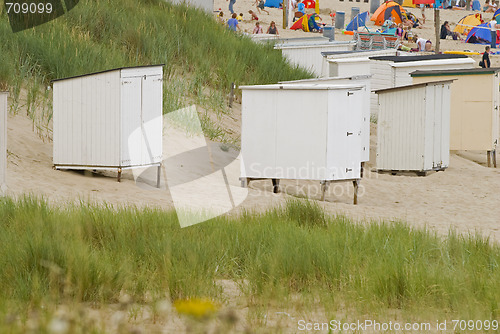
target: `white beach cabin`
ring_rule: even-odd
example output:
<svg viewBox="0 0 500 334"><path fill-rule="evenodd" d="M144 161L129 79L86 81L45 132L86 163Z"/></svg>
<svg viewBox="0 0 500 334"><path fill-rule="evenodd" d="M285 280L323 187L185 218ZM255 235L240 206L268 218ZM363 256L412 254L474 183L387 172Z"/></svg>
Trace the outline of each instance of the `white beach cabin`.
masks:
<svg viewBox="0 0 500 334"><path fill-rule="evenodd" d="M409 55L409 53L396 50L397 49L386 49L382 50L336 51L322 52L323 59L322 66L322 77L347 77L357 75L370 75L370 64L369 57L382 56L388 56Z"/></svg>
<svg viewBox="0 0 500 334"><path fill-rule="evenodd" d="M275 45L275 49L281 50L283 56L287 58L291 63L302 67L313 72L317 77L321 76L323 57L321 53L327 51L345 51L352 50L355 44L353 41L327 41L329 40L324 41L316 39L309 41L302 39L294 43L290 41L280 43Z"/></svg>
<svg viewBox="0 0 500 334"><path fill-rule="evenodd" d="M163 64L139 67L121 68L80 76L56 80L53 83L53 161L56 169L117 169L119 182L123 169L152 166L158 166L158 182L162 157Z"/></svg>
<svg viewBox="0 0 500 334"><path fill-rule="evenodd" d="M362 138L361 157L361 162L368 162L370 158L370 83L371 75L358 75L360 76L342 77L335 77L311 79L307 79L291 81L279 82L280 84L295 85L330 85L334 86L343 85L360 85L364 86L362 90L363 97L362 114L362 130L361 134Z"/></svg>
<svg viewBox="0 0 500 334"><path fill-rule="evenodd" d="M376 168L380 171L412 171L424 177L428 171L437 170L443 170L449 166L450 92L451 80L411 85L375 91L379 98L379 105L377 139L377 151Z"/></svg>
<svg viewBox="0 0 500 334"><path fill-rule="evenodd" d="M242 94L241 179L243 187L252 179L271 179L277 193L280 179L319 180L323 186L323 200L328 184L333 181L353 181L355 189L353 202L357 204L357 191L361 167L362 127L363 85L309 85L275 84L277 85L241 86Z"/></svg>
<svg viewBox="0 0 500 334"><path fill-rule="evenodd" d="M500 144L500 68L475 68L473 69L439 70L429 71L416 71L411 74L414 83L444 80L454 80L451 86L450 144L450 151L462 151L471 150L487 152L487 165L496 167L496 149Z"/></svg>
<svg viewBox="0 0 500 334"><path fill-rule="evenodd" d="M7 105L8 92L0 92L0 195L4 194L6 190L7 185L6 185L7 155L7 125L8 103Z"/></svg>
<svg viewBox="0 0 500 334"><path fill-rule="evenodd" d="M437 54L435 55L407 56L384 56L370 57L370 72L372 76L372 90L376 90L402 86L411 85L413 81L411 77L410 73L419 70L434 70L457 69L469 69L475 67L475 61L465 55L445 54ZM371 104L371 110L372 114L376 113L378 109L378 99L376 95L372 93Z"/></svg>

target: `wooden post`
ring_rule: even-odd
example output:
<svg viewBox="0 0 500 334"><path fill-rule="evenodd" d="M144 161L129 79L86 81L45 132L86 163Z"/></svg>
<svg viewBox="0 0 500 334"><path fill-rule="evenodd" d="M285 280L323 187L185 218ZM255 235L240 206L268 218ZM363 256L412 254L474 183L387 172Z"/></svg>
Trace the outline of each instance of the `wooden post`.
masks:
<svg viewBox="0 0 500 334"><path fill-rule="evenodd" d="M243 188L247 188L249 183L249 178L243 177L240 178L241 183L241 187Z"/></svg>
<svg viewBox="0 0 500 334"><path fill-rule="evenodd" d="M487 151L487 167L491 167L491 151Z"/></svg>
<svg viewBox="0 0 500 334"><path fill-rule="evenodd" d="M161 163L160 163L157 168L157 186L158 190L160 188L161 180L161 170L162 166Z"/></svg>
<svg viewBox="0 0 500 334"><path fill-rule="evenodd" d="M117 182L121 182L122 170L122 168L118 168Z"/></svg>
<svg viewBox="0 0 500 334"><path fill-rule="evenodd" d="M436 43L435 52L436 54L440 52L440 20L439 9L435 8L434 11L434 17L435 31Z"/></svg>
<svg viewBox="0 0 500 334"><path fill-rule="evenodd" d="M286 9L288 8L287 3L287 1L283 1L283 29L286 29L287 27L287 16Z"/></svg>
<svg viewBox="0 0 500 334"><path fill-rule="evenodd" d="M354 189L354 195L353 204L356 205L358 204L358 192L359 184L359 180L355 180L353 181Z"/></svg>
<svg viewBox="0 0 500 334"><path fill-rule="evenodd" d="M496 168L497 168L496 155L496 150L495 148L492 152L493 163L493 167Z"/></svg>
<svg viewBox="0 0 500 334"><path fill-rule="evenodd" d="M328 189L329 184L328 181L324 180L326 181L321 181L321 193L322 193L321 197L321 201L325 201L325 198L326 192Z"/></svg>

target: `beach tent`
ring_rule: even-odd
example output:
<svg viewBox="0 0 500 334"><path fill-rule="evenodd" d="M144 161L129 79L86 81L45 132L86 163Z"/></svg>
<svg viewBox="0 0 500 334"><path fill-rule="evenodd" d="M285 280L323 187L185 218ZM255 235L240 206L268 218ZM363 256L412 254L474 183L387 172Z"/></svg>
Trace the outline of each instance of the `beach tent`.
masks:
<svg viewBox="0 0 500 334"><path fill-rule="evenodd" d="M500 23L500 8L496 10L493 16L493 18L495 18L498 24L499 21Z"/></svg>
<svg viewBox="0 0 500 334"><path fill-rule="evenodd" d="M482 44L491 43L491 38L490 29L488 28L487 23L483 23L473 28L472 29L468 34L466 39L466 43ZM497 30L497 39L496 43L498 44L498 32Z"/></svg>
<svg viewBox="0 0 500 334"><path fill-rule="evenodd" d="M307 14L298 19L290 28L292 30L297 30L301 29L306 32L310 32L316 30L320 30L321 28L316 21L315 18L318 14Z"/></svg>
<svg viewBox="0 0 500 334"><path fill-rule="evenodd" d="M267 0L265 1L265 5L266 7L275 8L280 8L281 4L282 4L282 0Z"/></svg>
<svg viewBox="0 0 500 334"><path fill-rule="evenodd" d="M375 12L371 17L371 21L374 21L376 26L377 25L381 26L386 20L391 18L397 24L402 23L402 13L405 13L405 10L397 3L393 1L389 1L382 4Z"/></svg>
<svg viewBox="0 0 500 334"><path fill-rule="evenodd" d="M415 3L414 5L412 0L403 0L402 6L405 7L409 7L414 8L416 7Z"/></svg>
<svg viewBox="0 0 500 334"><path fill-rule="evenodd" d="M465 34L469 32L472 28L482 23L482 18L480 13L475 13L477 14L471 14L464 17L460 20L453 31L458 33L461 34Z"/></svg>
<svg viewBox="0 0 500 334"><path fill-rule="evenodd" d="M308 18L313 14L306 14L299 18L290 28L292 30L302 30L306 32L309 32L308 23Z"/></svg>
<svg viewBox="0 0 500 334"><path fill-rule="evenodd" d="M358 30L359 27L361 27L365 26L365 23L369 13L367 10L366 12L360 13L355 16L348 25L347 25L345 30L350 31L354 31Z"/></svg>

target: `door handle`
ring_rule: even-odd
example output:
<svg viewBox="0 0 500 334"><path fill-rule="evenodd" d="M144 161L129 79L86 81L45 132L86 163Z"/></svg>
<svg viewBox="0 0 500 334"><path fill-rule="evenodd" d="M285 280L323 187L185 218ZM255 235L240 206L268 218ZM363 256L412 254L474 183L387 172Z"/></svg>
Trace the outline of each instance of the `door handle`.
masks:
<svg viewBox="0 0 500 334"><path fill-rule="evenodd" d="M347 96L350 96L355 94L352 92L347 92Z"/></svg>
<svg viewBox="0 0 500 334"><path fill-rule="evenodd" d="M347 132L347 136L353 135L353 133L351 132Z"/></svg>
<svg viewBox="0 0 500 334"><path fill-rule="evenodd" d="M346 173L352 171L352 169L346 168Z"/></svg>

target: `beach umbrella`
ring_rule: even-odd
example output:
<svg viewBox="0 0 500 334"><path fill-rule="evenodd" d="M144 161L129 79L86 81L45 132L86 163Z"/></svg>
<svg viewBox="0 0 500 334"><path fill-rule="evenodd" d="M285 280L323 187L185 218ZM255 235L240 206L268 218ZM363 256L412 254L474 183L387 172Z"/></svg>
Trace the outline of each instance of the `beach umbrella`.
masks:
<svg viewBox="0 0 500 334"><path fill-rule="evenodd" d="M354 31L358 29L360 27L365 26L365 23L369 13L367 10L366 12L360 13L355 16L348 25L347 25L345 30L350 31Z"/></svg>
<svg viewBox="0 0 500 334"><path fill-rule="evenodd" d="M473 27L467 36L466 41L466 43L473 43L477 44L486 43L491 43L491 35L489 27L486 25L489 23L484 23L474 27ZM498 39L498 30L497 32L497 41Z"/></svg>
<svg viewBox="0 0 500 334"><path fill-rule="evenodd" d="M481 14L477 13L478 14L471 14L464 17L460 20L456 26L453 31L458 33L460 34L464 34L468 32L474 27L481 24L482 23L482 19Z"/></svg>
<svg viewBox="0 0 500 334"><path fill-rule="evenodd" d="M391 19L397 24L402 23L402 15L406 11L399 4L393 1L389 1L382 4L375 12L372 16L370 20L375 22L375 25L381 26L386 20Z"/></svg>

